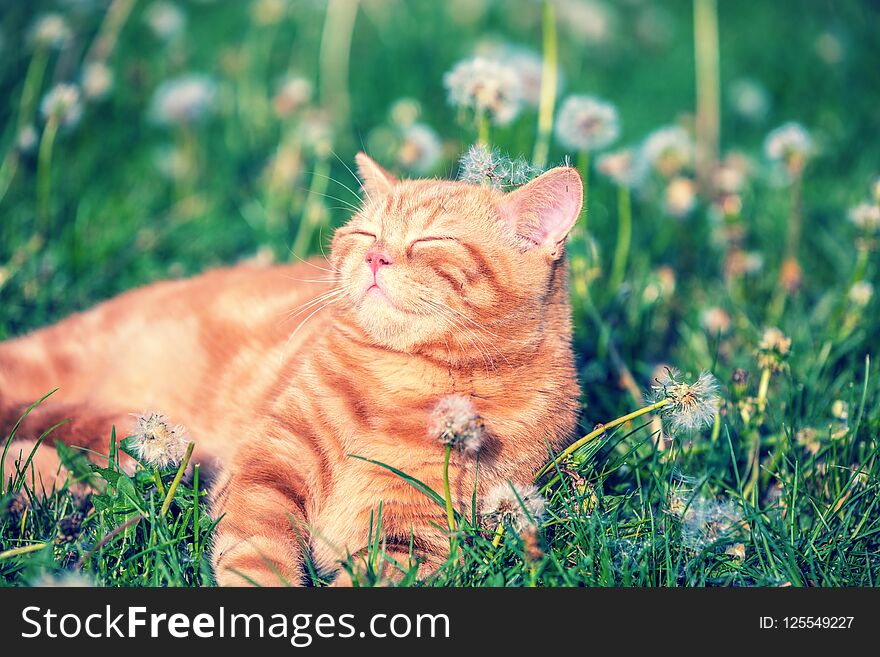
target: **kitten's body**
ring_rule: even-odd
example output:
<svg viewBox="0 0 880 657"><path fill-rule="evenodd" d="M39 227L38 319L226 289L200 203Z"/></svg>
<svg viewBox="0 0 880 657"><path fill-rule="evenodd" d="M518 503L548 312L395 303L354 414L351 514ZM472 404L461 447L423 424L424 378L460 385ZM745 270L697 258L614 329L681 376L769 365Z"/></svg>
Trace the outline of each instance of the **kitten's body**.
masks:
<svg viewBox="0 0 880 657"><path fill-rule="evenodd" d="M443 450L427 435L430 411L442 396L455 393L469 396L486 426L486 439L480 452L479 491L506 480L527 481L548 452L569 438L575 423L578 395L569 343L571 331L561 244L580 208L580 180L567 168L551 180L565 189L536 188L520 196L454 183L411 181L398 183L369 160L359 159L369 197L365 210L336 234L330 260L273 268L240 267L214 271L190 280L157 284L124 295L54 326L0 345L0 420L9 424L21 407L57 385L62 387L19 433L31 437L62 414L77 418L56 435L70 443L105 451L110 424L129 426L128 413L152 408L189 427L202 462L219 461L225 466L213 490L215 512L225 514L215 537L214 561L218 582L226 584L300 582L302 554L293 526L306 537L316 566L331 572L348 553L356 554L368 544L369 515L383 503L383 532L392 555L405 559L411 545L429 562L444 555L449 542L437 527L445 524L443 509L396 475L353 455L389 464L442 491ZM462 513L470 509L476 467L472 457L456 454L452 466L453 497ZM52 468L52 454L43 448L38 466L44 475ZM521 222L515 234L505 222Z"/></svg>

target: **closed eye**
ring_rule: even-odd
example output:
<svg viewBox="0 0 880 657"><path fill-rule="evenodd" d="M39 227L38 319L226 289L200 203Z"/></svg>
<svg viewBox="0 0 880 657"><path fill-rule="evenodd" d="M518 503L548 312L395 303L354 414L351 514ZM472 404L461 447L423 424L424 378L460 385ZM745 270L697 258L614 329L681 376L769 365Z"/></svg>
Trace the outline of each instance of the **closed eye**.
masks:
<svg viewBox="0 0 880 657"><path fill-rule="evenodd" d="M345 229L339 232L341 237L354 236L364 236L369 238L376 239L376 235L368 231L357 229Z"/></svg>
<svg viewBox="0 0 880 657"><path fill-rule="evenodd" d="M418 244L447 242L454 243L458 243L457 238L450 236L425 236L417 239L410 243L409 250L411 250Z"/></svg>

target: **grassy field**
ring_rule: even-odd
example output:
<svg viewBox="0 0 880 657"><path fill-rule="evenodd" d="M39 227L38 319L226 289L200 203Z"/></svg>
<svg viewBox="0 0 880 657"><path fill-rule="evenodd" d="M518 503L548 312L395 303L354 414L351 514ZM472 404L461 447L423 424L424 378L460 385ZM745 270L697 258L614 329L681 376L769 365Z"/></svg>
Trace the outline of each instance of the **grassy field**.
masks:
<svg viewBox="0 0 880 657"><path fill-rule="evenodd" d="M538 526L496 529L462 517L456 544L464 558L453 558L424 584L478 586L874 586L880 578L880 392L877 281L880 226L880 52L878 8L870 2L742 3L708 0L658 2L427 0L172 2L120 0L3 3L0 50L0 340L46 324L134 286L247 259L284 261L319 253L358 200L352 158L362 148L399 175L456 177L460 155L477 140L542 168L569 159L588 179L588 209L569 245L578 369L583 393L582 434L597 435L548 472L539 485L547 503ZM173 485L177 468L121 474L114 456L130 445L108 432L108 466L95 471L73 450L61 456L99 492L87 497L68 487L45 494L12 472L0 484L0 581L9 585L66 584L199 586L213 583L207 556L214 525L198 480ZM679 368L689 383L706 369L720 382L719 400L707 425L694 432L674 432L652 413L598 432L593 428L640 408L667 367ZM497 86L510 97L456 96L462 80L446 74L476 54L482 55L481 84ZM562 121L567 98L587 94L609 104L591 122ZM380 540L370 549L373 563L382 558Z"/></svg>

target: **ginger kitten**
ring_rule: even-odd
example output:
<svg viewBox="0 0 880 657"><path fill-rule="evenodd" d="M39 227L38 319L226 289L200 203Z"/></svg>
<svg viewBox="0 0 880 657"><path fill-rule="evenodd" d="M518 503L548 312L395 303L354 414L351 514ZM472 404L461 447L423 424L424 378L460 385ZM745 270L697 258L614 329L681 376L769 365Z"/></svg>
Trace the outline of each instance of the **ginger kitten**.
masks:
<svg viewBox="0 0 880 657"><path fill-rule="evenodd" d="M442 491L443 450L428 434L431 411L444 395L461 394L471 400L485 427L479 458L479 493L505 481L526 482L547 457L547 447L560 448L574 433L579 396L570 344L571 326L563 245L582 208L582 183L574 168L558 167L511 192L441 180L398 180L362 153L357 161L366 197L361 210L335 233L329 258L298 265L260 268L242 265L210 272L189 280L157 283L127 293L45 329L0 344L0 432L7 432L25 406L56 386L61 389L27 418L12 446L6 467L46 428L66 416L74 419L50 435L71 444L105 452L111 425L130 427L130 413L152 408L187 426L197 446L195 458L220 470L212 490L213 513L224 516L215 533L212 560L221 585L303 583L303 553L294 527L307 542L315 566L332 573L347 554L362 554L367 546L370 513L383 503L383 530L388 552L406 570L411 543L426 573L448 553L444 510L393 473L350 454L387 463ZM453 500L461 513L470 508L476 466L473 455L452 453L451 474ZM39 449L34 464L46 483L59 466L51 445ZM400 572L389 560L385 575Z"/></svg>

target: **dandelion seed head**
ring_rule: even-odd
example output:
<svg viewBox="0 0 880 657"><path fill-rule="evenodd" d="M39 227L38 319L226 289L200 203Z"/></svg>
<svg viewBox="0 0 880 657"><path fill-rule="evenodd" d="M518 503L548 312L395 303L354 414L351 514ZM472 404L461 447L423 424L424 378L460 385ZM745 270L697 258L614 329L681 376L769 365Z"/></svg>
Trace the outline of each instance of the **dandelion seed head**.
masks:
<svg viewBox="0 0 880 657"><path fill-rule="evenodd" d="M478 144L470 147L461 157L458 179L469 184L487 186L502 190L508 188L525 184L539 173L538 169L532 166L522 158L512 159L503 155L499 151L490 149L484 145Z"/></svg>
<svg viewBox="0 0 880 657"><path fill-rule="evenodd" d="M756 274L761 271L764 265L764 258L759 252L753 251L747 252L739 248L734 248L729 251L725 260L725 273L728 278L738 278L743 276Z"/></svg>
<svg viewBox="0 0 880 657"><path fill-rule="evenodd" d="M665 372L657 379L651 390L649 400L655 403L665 399L670 402L658 410L660 414L672 430L690 433L712 425L719 402L719 386L716 378L706 370L702 371L695 382L691 384L684 382L681 374L676 368L666 368Z"/></svg>
<svg viewBox="0 0 880 657"><path fill-rule="evenodd" d="M595 45L599 45L608 41L614 30L617 16L609 6L594 0L559 0L555 3L557 7L557 14L560 26L570 32L574 37Z"/></svg>
<svg viewBox="0 0 880 657"><path fill-rule="evenodd" d="M852 285L848 293L849 300L855 305L859 307L866 307L870 302L874 292L874 285L867 281L859 281Z"/></svg>
<svg viewBox="0 0 880 657"><path fill-rule="evenodd" d="M389 111L389 117L392 123L401 128L405 128L414 124L420 118L422 111L421 103L413 98L405 97L397 100L393 103Z"/></svg>
<svg viewBox="0 0 880 657"><path fill-rule="evenodd" d="M647 163L663 177L670 178L676 175L691 165L694 157L694 146L693 141L687 131L679 126L667 126L658 129L648 135L643 144L641 152Z"/></svg>
<svg viewBox="0 0 880 657"><path fill-rule="evenodd" d="M479 451L482 443L484 430L483 423L468 396L455 394L442 397L431 411L429 419L428 430L429 437L444 445L456 446L463 451L473 454Z"/></svg>
<svg viewBox="0 0 880 657"><path fill-rule="evenodd" d="M697 204L697 187L695 181L689 178L680 176L676 176L667 184L664 195L664 208L667 214L676 218L684 218L692 212Z"/></svg>
<svg viewBox="0 0 880 657"><path fill-rule="evenodd" d="M157 37L163 40L169 40L181 34L186 27L187 17L183 10L174 3L162 0L158 0L149 5L144 12L144 19L149 27Z"/></svg>
<svg viewBox="0 0 880 657"><path fill-rule="evenodd" d="M791 338L785 336L781 330L775 327L769 327L764 330L758 347L757 356L758 364L761 369L769 369L776 372L784 370L786 366L786 361L790 353L791 342Z"/></svg>
<svg viewBox="0 0 880 657"><path fill-rule="evenodd" d="M788 122L771 131L764 140L764 151L767 158L772 162L783 165L790 175L794 176L799 175L809 158L814 152L815 148L813 140L808 131L801 124L794 122Z"/></svg>
<svg viewBox="0 0 880 657"><path fill-rule="evenodd" d="M757 122L766 118L770 108L770 101L767 91L759 82L748 78L742 78L735 81L730 85L729 94L734 111L747 120Z"/></svg>
<svg viewBox="0 0 880 657"><path fill-rule="evenodd" d="M850 221L858 228L867 233L875 233L880 232L880 203L862 202L850 209L848 215Z"/></svg>
<svg viewBox="0 0 880 657"><path fill-rule="evenodd" d="M575 151L594 151L606 148L616 141L620 134L620 128L617 110L611 103L590 95L571 95L564 100L557 115L555 130L557 139L565 148Z"/></svg>
<svg viewBox="0 0 880 657"><path fill-rule="evenodd" d="M626 148L601 155L596 159L596 167L598 171L619 186L631 188L636 188L643 182L647 171L644 160L636 149Z"/></svg>
<svg viewBox="0 0 880 657"><path fill-rule="evenodd" d="M47 120L52 119L62 126L71 127L78 123L82 115L82 107L80 91L76 85L65 83L61 83L56 85L44 96L40 107L43 117Z"/></svg>
<svg viewBox="0 0 880 657"><path fill-rule="evenodd" d="M290 6L289 0L256 0L251 7L251 15L252 19L256 24L265 26L274 25L280 22L284 17Z"/></svg>
<svg viewBox="0 0 880 657"><path fill-rule="evenodd" d="M58 50L65 48L72 38L72 32L66 21L61 14L54 13L50 13L42 16L35 22L31 29L30 36L33 43L39 47L47 48Z"/></svg>
<svg viewBox="0 0 880 657"><path fill-rule="evenodd" d="M706 332L713 336L726 334L731 329L731 320L730 316L726 311L719 307L711 307L704 310L701 314L700 320L702 326Z"/></svg>
<svg viewBox="0 0 880 657"><path fill-rule="evenodd" d="M521 99L526 106L537 107L540 101L541 85L544 63L540 54L526 47L497 42L493 40L483 42L476 47L475 54L505 66L512 68L518 74Z"/></svg>
<svg viewBox="0 0 880 657"><path fill-rule="evenodd" d="M514 67L480 56L458 62L444 77L444 85L447 90L450 104L462 108L470 109L479 114L485 113L494 124L502 126L511 123L519 114L522 104L522 90L519 76Z"/></svg>
<svg viewBox="0 0 880 657"><path fill-rule="evenodd" d="M402 141L397 154L398 162L405 168L417 174L424 174L429 172L434 168L442 153L442 143L436 131L426 124L414 123L402 128Z"/></svg>
<svg viewBox="0 0 880 657"><path fill-rule="evenodd" d="M172 425L166 416L152 411L134 415L136 419L132 432L132 441L133 447L140 460L151 466L162 468L177 464L183 459L190 441L186 429L181 425Z"/></svg>
<svg viewBox="0 0 880 657"><path fill-rule="evenodd" d="M491 489L481 502L482 513L493 525L500 523L519 534L526 528L530 526L539 526L543 519L546 508L546 501L534 485L504 482Z"/></svg>
<svg viewBox="0 0 880 657"><path fill-rule="evenodd" d="M703 496L699 496L692 500L681 516L681 537L683 545L697 552L711 546L730 542L737 537L744 524L742 514L737 504L730 499L714 500Z"/></svg>
<svg viewBox="0 0 880 657"><path fill-rule="evenodd" d="M293 115L296 111L310 102L313 94L313 85L309 80L300 76L292 75L284 78L280 81L272 100L274 112L280 118L287 118Z"/></svg>
<svg viewBox="0 0 880 657"><path fill-rule="evenodd" d="M323 109L313 109L304 114L298 127L298 134L305 148L319 157L328 157L332 151L334 136L333 125L329 114Z"/></svg>
<svg viewBox="0 0 880 657"><path fill-rule="evenodd" d="M160 124L170 125L179 124L190 124L200 121L213 106L217 91L215 82L207 76L198 74L189 74L166 81L159 85L153 95L150 112L154 121Z"/></svg>
<svg viewBox="0 0 880 657"><path fill-rule="evenodd" d="M113 71L103 61L96 61L86 64L82 72L81 81L83 93L87 99L94 100L99 100L107 96L111 90L113 85L114 79Z"/></svg>
<svg viewBox="0 0 880 657"><path fill-rule="evenodd" d="M20 152L28 153L34 150L39 139L39 136L35 128L31 123L22 127L17 136L16 141L16 146Z"/></svg>

